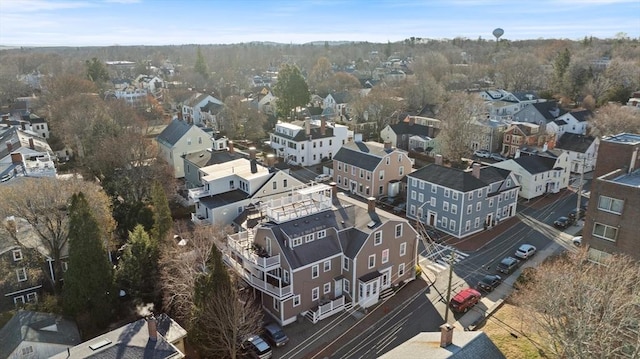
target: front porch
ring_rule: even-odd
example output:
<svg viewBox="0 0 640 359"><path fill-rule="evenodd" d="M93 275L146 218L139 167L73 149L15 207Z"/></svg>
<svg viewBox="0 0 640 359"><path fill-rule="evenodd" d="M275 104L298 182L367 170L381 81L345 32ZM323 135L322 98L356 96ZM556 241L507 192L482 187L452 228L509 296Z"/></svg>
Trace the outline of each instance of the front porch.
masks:
<svg viewBox="0 0 640 359"><path fill-rule="evenodd" d="M332 300L320 300L317 307L312 308L305 313L305 317L315 324L319 321L326 318L343 311L352 309L352 303L350 299L347 299L345 295L341 295L341 296Z"/></svg>

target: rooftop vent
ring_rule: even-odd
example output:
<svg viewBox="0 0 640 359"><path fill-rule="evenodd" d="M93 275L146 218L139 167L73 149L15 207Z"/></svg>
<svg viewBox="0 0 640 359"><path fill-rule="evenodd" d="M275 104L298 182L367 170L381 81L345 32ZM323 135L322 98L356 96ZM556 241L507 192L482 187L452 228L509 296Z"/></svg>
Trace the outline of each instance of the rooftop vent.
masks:
<svg viewBox="0 0 640 359"><path fill-rule="evenodd" d="M110 344L111 344L111 342L110 340L105 338L106 339L103 339L90 345L89 346L90 349L95 351L101 348Z"/></svg>

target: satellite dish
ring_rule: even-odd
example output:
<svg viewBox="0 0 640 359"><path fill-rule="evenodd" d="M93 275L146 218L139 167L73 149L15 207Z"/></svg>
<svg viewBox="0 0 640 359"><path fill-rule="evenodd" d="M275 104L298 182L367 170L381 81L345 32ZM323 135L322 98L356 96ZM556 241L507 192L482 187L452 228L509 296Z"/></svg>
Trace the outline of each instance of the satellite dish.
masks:
<svg viewBox="0 0 640 359"><path fill-rule="evenodd" d="M500 37L504 34L504 30L501 28L496 28L493 32L494 38L495 36L497 41L498 41Z"/></svg>

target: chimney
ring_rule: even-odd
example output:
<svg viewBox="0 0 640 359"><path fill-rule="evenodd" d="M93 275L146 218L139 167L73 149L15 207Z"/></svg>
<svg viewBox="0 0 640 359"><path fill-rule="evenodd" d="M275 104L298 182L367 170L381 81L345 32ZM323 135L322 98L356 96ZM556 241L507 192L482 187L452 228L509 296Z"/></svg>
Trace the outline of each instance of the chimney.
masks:
<svg viewBox="0 0 640 359"><path fill-rule="evenodd" d="M29 138L29 148L33 150L34 149L35 149L34 141L33 138Z"/></svg>
<svg viewBox="0 0 640 359"><path fill-rule="evenodd" d="M308 119L306 120L305 121L305 132L306 136L310 136L310 130L311 132L310 124L310 120Z"/></svg>
<svg viewBox="0 0 640 359"><path fill-rule="evenodd" d="M321 119L320 132L323 137L326 133L326 121L325 116L322 116Z"/></svg>
<svg viewBox="0 0 640 359"><path fill-rule="evenodd" d="M440 326L441 332L440 347L445 348L450 345L452 344L453 328L450 324L446 323Z"/></svg>
<svg viewBox="0 0 640 359"><path fill-rule="evenodd" d="M415 117L413 116L408 116L409 118L409 126L413 126L415 123Z"/></svg>
<svg viewBox="0 0 640 359"><path fill-rule="evenodd" d="M23 163L22 162L22 157L21 153L17 152L15 153L11 153L11 159L13 164Z"/></svg>
<svg viewBox="0 0 640 359"><path fill-rule="evenodd" d="M21 125L22 130L26 130L26 123L24 122L22 122Z"/></svg>
<svg viewBox="0 0 640 359"><path fill-rule="evenodd" d="M361 133L357 133L355 134L354 135L354 141L357 142L362 142L362 135Z"/></svg>
<svg viewBox="0 0 640 359"><path fill-rule="evenodd" d="M8 142L6 143L7 149L9 153L13 151L13 147L11 143L12 142Z"/></svg>
<svg viewBox="0 0 640 359"><path fill-rule="evenodd" d="M514 155L514 157L515 159L520 158L521 153L520 149L516 149L516 151Z"/></svg>
<svg viewBox="0 0 640 359"><path fill-rule="evenodd" d="M330 182L329 185L331 187L331 191L332 197L333 199L337 199L338 190L337 183L335 182Z"/></svg>
<svg viewBox="0 0 640 359"><path fill-rule="evenodd" d="M481 165L478 163L474 163L472 167L472 175L477 178L479 179L480 177L480 173Z"/></svg>
<svg viewBox="0 0 640 359"><path fill-rule="evenodd" d="M251 173L253 174L257 173L257 162L255 158L254 158L250 160L250 165Z"/></svg>
<svg viewBox="0 0 640 359"><path fill-rule="evenodd" d="M391 142L389 141L385 141L384 144L384 149L386 150L390 150L392 146L391 147Z"/></svg>
<svg viewBox="0 0 640 359"><path fill-rule="evenodd" d="M443 156L439 154L438 153L435 157L435 164L438 165L442 166L443 164Z"/></svg>
<svg viewBox="0 0 640 359"><path fill-rule="evenodd" d="M249 150L249 155L251 160L255 160L256 158L256 148L254 147L250 147Z"/></svg>
<svg viewBox="0 0 640 359"><path fill-rule="evenodd" d="M234 148L233 141L228 141L228 151L230 154L234 154Z"/></svg>
<svg viewBox="0 0 640 359"><path fill-rule="evenodd" d="M273 167L275 163L275 155L273 154L268 154L266 157L266 162L268 167Z"/></svg>
<svg viewBox="0 0 640 359"><path fill-rule="evenodd" d="M375 197L368 197L367 200L368 208L368 212L371 214L375 213L375 209L376 201Z"/></svg>
<svg viewBox="0 0 640 359"><path fill-rule="evenodd" d="M157 323L156 318L152 315L150 315L147 319L148 328L149 336L149 340L153 341L157 341Z"/></svg>

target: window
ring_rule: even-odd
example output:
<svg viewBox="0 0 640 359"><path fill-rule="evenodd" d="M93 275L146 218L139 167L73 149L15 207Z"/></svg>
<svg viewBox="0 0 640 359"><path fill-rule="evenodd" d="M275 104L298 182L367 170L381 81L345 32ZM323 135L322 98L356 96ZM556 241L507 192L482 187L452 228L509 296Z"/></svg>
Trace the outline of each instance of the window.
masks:
<svg viewBox="0 0 640 359"><path fill-rule="evenodd" d="M402 224L397 224L395 227L395 237L397 238L402 236Z"/></svg>
<svg viewBox="0 0 640 359"><path fill-rule="evenodd" d="M595 221L592 234L597 237L607 240L611 241L615 241L617 236L617 228L596 222Z"/></svg>
<svg viewBox="0 0 640 359"><path fill-rule="evenodd" d="M448 219L446 217L442 217L442 227L446 228L448 224Z"/></svg>
<svg viewBox="0 0 640 359"><path fill-rule="evenodd" d="M445 211L449 211L449 203L445 201L444 203L443 201L443 210Z"/></svg>
<svg viewBox="0 0 640 359"><path fill-rule="evenodd" d="M25 303L24 296L17 296L15 297L14 298L14 304L19 305L23 304Z"/></svg>
<svg viewBox="0 0 640 359"><path fill-rule="evenodd" d="M313 267L312 265L312 279L317 278L319 274L319 267L318 265L314 265Z"/></svg>
<svg viewBox="0 0 640 359"><path fill-rule="evenodd" d="M340 162L339 161L337 166L338 170L342 170L342 163Z"/></svg>
<svg viewBox="0 0 640 359"><path fill-rule="evenodd" d="M477 202L476 207L476 211L480 211L481 209L481 204L482 204L481 202Z"/></svg>
<svg viewBox="0 0 640 359"><path fill-rule="evenodd" d="M33 353L33 348L32 346L29 346L22 348L22 356L25 356L30 354Z"/></svg>
<svg viewBox="0 0 640 359"><path fill-rule="evenodd" d="M398 270L398 277L400 277L404 275L405 269L405 265L406 264L402 263L400 265L399 263Z"/></svg>
<svg viewBox="0 0 640 359"><path fill-rule="evenodd" d="M431 197L430 200L430 204L432 207L436 207L437 203L437 202L435 197Z"/></svg>
<svg viewBox="0 0 640 359"><path fill-rule="evenodd" d="M511 187L511 180L509 179L507 179L506 184L507 187Z"/></svg>
<svg viewBox="0 0 640 359"><path fill-rule="evenodd" d="M450 190L445 188L444 191L444 196L448 198L450 197Z"/></svg>
<svg viewBox="0 0 640 359"><path fill-rule="evenodd" d="M419 187L420 189L424 189L425 183L424 181L420 181L419 183Z"/></svg>
<svg viewBox="0 0 640 359"><path fill-rule="evenodd" d="M297 295L293 297L293 306L296 307L300 305L300 295Z"/></svg>
<svg viewBox="0 0 640 359"><path fill-rule="evenodd" d="M348 172L348 164L345 164L344 167L344 172Z"/></svg>
<svg viewBox="0 0 640 359"><path fill-rule="evenodd" d="M598 203L598 209L603 211L610 212L618 214L622 214L624 204L623 200L613 198L600 195Z"/></svg>
<svg viewBox="0 0 640 359"><path fill-rule="evenodd" d="M384 191L384 187L383 186L379 186L379 189L378 194L381 195L382 195Z"/></svg>
<svg viewBox="0 0 640 359"><path fill-rule="evenodd" d="M466 214L467 212L467 214L471 214L473 209L473 206L472 205L468 205L467 208Z"/></svg>
<svg viewBox="0 0 640 359"><path fill-rule="evenodd" d="M339 185L342 181L342 179L341 175L338 175L337 178L337 182Z"/></svg>
<svg viewBox="0 0 640 359"><path fill-rule="evenodd" d="M457 214L457 205L451 205L451 213L453 214Z"/></svg>
<svg viewBox="0 0 640 359"><path fill-rule="evenodd" d="M415 205L411 205L410 208L409 214L414 215L415 215L416 207Z"/></svg>
<svg viewBox="0 0 640 359"><path fill-rule="evenodd" d="M469 231L471 226L471 221L469 220L467 220L465 224L465 231Z"/></svg>
<svg viewBox="0 0 640 359"><path fill-rule="evenodd" d="M489 201L489 207L493 207L494 203L494 199L492 197Z"/></svg>
<svg viewBox="0 0 640 359"><path fill-rule="evenodd" d="M449 229L453 231L454 230L456 229L456 222L455 220L451 220L449 224Z"/></svg>
<svg viewBox="0 0 640 359"><path fill-rule="evenodd" d="M404 174L404 166L400 166L399 169L399 176L403 176Z"/></svg>
<svg viewBox="0 0 640 359"><path fill-rule="evenodd" d="M385 164L388 165L390 164L390 157L387 156L385 159Z"/></svg>
<svg viewBox="0 0 640 359"><path fill-rule="evenodd" d="M319 296L319 289L320 288L316 287L312 289L312 301L314 301L318 300Z"/></svg>
<svg viewBox="0 0 640 359"><path fill-rule="evenodd" d="M416 200L416 194L417 192L413 190L411 192L411 198L412 200Z"/></svg>
<svg viewBox="0 0 640 359"><path fill-rule="evenodd" d="M343 290L348 293L349 293L350 287L350 281L346 279L344 279L343 282Z"/></svg>
<svg viewBox="0 0 640 359"><path fill-rule="evenodd" d="M27 302L32 303L36 303L37 301L37 293L33 292L34 293L28 293L26 296Z"/></svg>
<svg viewBox="0 0 640 359"><path fill-rule="evenodd" d="M15 261L19 261L23 259L22 252L21 254L21 249L15 249L17 250L13 250L13 260Z"/></svg>
<svg viewBox="0 0 640 359"><path fill-rule="evenodd" d="M27 276L26 269L24 268L20 268L16 270L16 274L17 276L18 282L22 282L27 280Z"/></svg>
<svg viewBox="0 0 640 359"><path fill-rule="evenodd" d="M283 186L285 189L288 185L288 181L287 179L283 179Z"/></svg>
<svg viewBox="0 0 640 359"><path fill-rule="evenodd" d="M474 228L478 228L480 224L480 219L481 218L477 217L476 216L474 224Z"/></svg>
<svg viewBox="0 0 640 359"><path fill-rule="evenodd" d="M273 300L273 308L277 311L279 311L279 301L278 299L274 297Z"/></svg>
<svg viewBox="0 0 640 359"><path fill-rule="evenodd" d="M389 249L385 249L384 251L383 249L381 263L383 264L388 262L389 258Z"/></svg>
<svg viewBox="0 0 640 359"><path fill-rule="evenodd" d="M318 239L320 239L326 237L326 230L322 230L320 231L319 231L317 235Z"/></svg>
<svg viewBox="0 0 640 359"><path fill-rule="evenodd" d="M331 284L330 282L323 284L323 294L327 294L330 293L331 289Z"/></svg>
<svg viewBox="0 0 640 359"><path fill-rule="evenodd" d="M452 199L457 200L458 198L458 192L454 191L452 193Z"/></svg>
<svg viewBox="0 0 640 359"><path fill-rule="evenodd" d="M435 185L431 185L431 192L433 193L437 193L437 189Z"/></svg>
<svg viewBox="0 0 640 359"><path fill-rule="evenodd" d="M309 234L304 236L305 242L306 243L312 242L314 239L313 234Z"/></svg>
<svg viewBox="0 0 640 359"><path fill-rule="evenodd" d="M343 257L343 262L342 260L343 265L343 269L346 271L350 270L349 269L349 258L345 257Z"/></svg>
<svg viewBox="0 0 640 359"><path fill-rule="evenodd" d="M479 189L477 195L478 198L481 198L483 194L483 190L481 189Z"/></svg>
<svg viewBox="0 0 640 359"><path fill-rule="evenodd" d="M362 169L360 169L359 173L359 177L362 178L364 178L364 170Z"/></svg>
<svg viewBox="0 0 640 359"><path fill-rule="evenodd" d="M298 246L302 244L302 238L300 237L296 238L295 238L291 241L293 241L292 245L293 247Z"/></svg>
<svg viewBox="0 0 640 359"><path fill-rule="evenodd" d="M379 178L380 180L384 180L384 170L380 170L379 174Z"/></svg>
<svg viewBox="0 0 640 359"><path fill-rule="evenodd" d="M382 232L380 231L374 233L374 245L376 246L382 244Z"/></svg>
<svg viewBox="0 0 640 359"><path fill-rule="evenodd" d="M283 271L283 281L288 284L289 282L290 284L289 271L285 270L283 270Z"/></svg>
<svg viewBox="0 0 640 359"><path fill-rule="evenodd" d="M473 198L473 192L469 192L468 195L468 200L472 200Z"/></svg>
<svg viewBox="0 0 640 359"><path fill-rule="evenodd" d="M419 193L418 196L418 201L421 203L425 202L424 201L424 195L423 193Z"/></svg>
<svg viewBox="0 0 640 359"><path fill-rule="evenodd" d="M368 268L370 269L374 267L375 265L375 259L376 255L374 254L375 255L370 255L368 258Z"/></svg>
<svg viewBox="0 0 640 359"><path fill-rule="evenodd" d="M417 185L417 179L413 178L411 180L411 185L412 187L416 187Z"/></svg>
<svg viewBox="0 0 640 359"><path fill-rule="evenodd" d="M356 175L356 168L355 166L351 166L351 175L354 176Z"/></svg>
<svg viewBox="0 0 640 359"><path fill-rule="evenodd" d="M323 271L326 272L327 272L331 270L331 261L329 260L325 261L324 260L323 267Z"/></svg>

